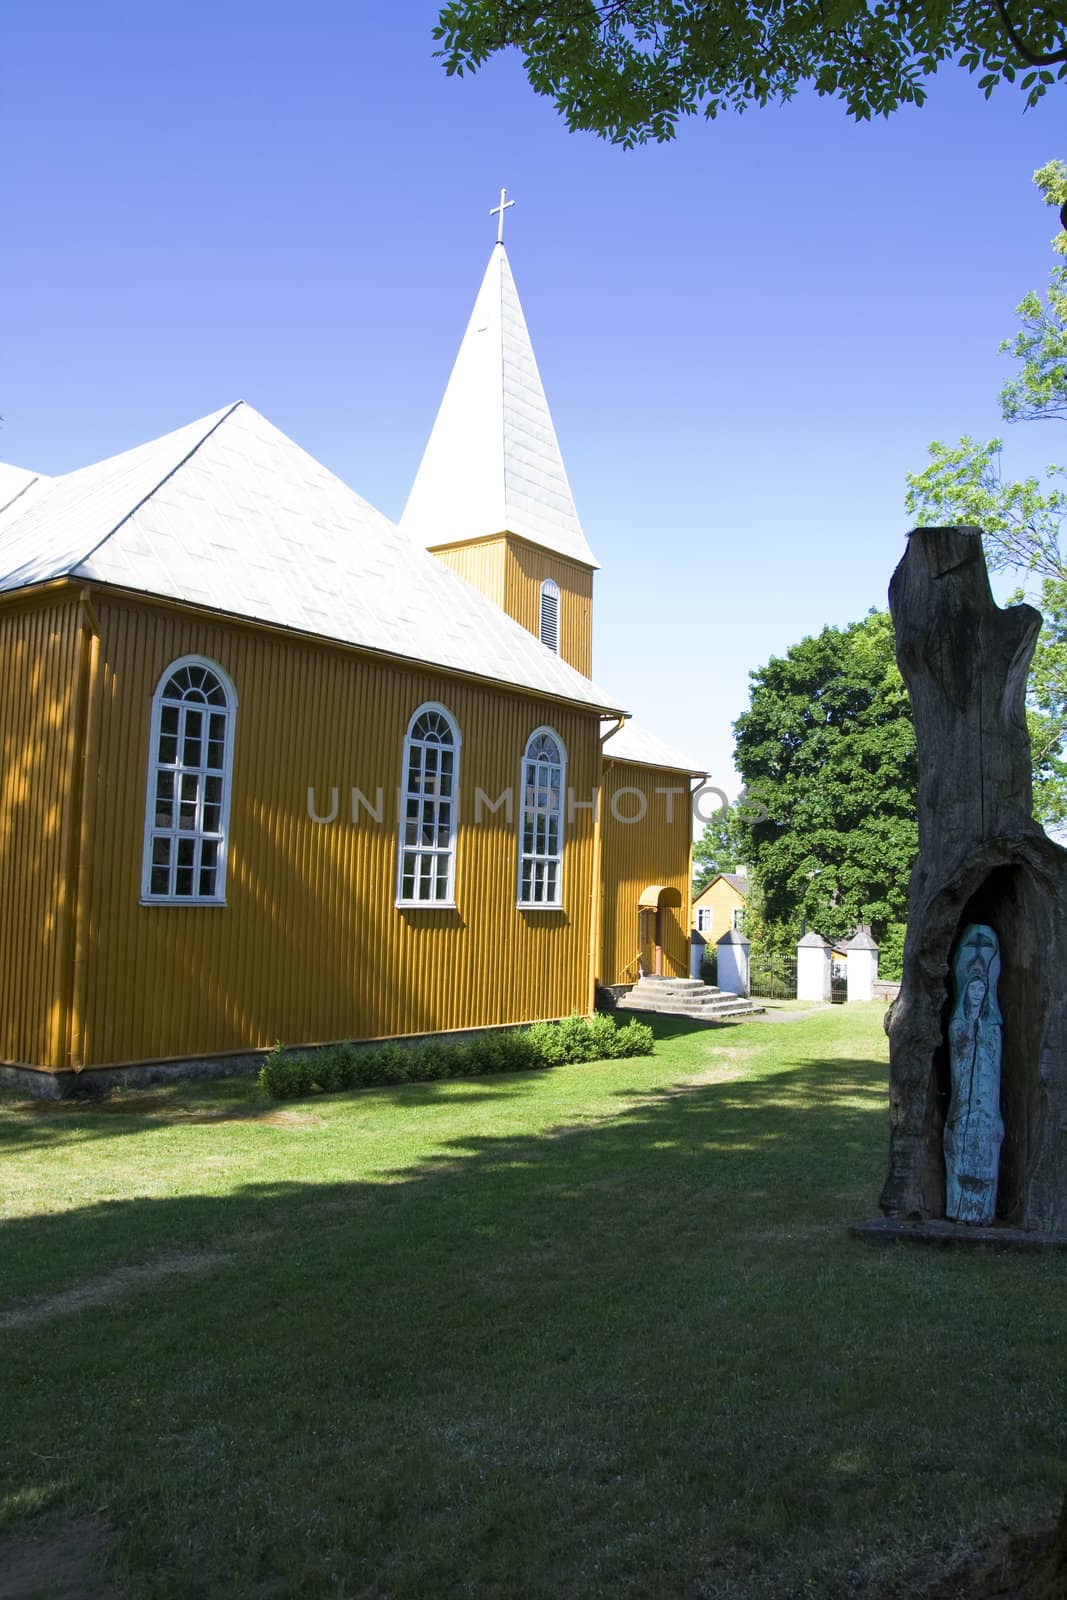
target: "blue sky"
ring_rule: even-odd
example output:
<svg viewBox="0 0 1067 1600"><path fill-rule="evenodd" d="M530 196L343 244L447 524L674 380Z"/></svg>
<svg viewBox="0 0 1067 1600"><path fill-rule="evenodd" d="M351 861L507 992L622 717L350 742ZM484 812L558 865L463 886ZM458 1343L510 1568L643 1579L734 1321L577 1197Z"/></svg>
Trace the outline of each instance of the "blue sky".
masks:
<svg viewBox="0 0 1067 1600"><path fill-rule="evenodd" d="M825 623L845 624L881 603L904 538L903 476L923 465L931 438L1002 432L995 397L1011 366L997 351L1024 291L1047 280L1055 220L1029 181L1034 168L1066 152L1063 89L1030 113L1011 91L985 102L972 80L953 70L933 82L929 106L872 126L854 126L834 103L801 97L790 106L688 125L675 143L627 152L567 131L552 106L530 92L516 60L495 61L474 79L448 80L432 53L433 3L186 4L180 8L46 3L7 14L0 116L7 223L0 257L2 458L48 472L64 471L135 444L243 396L391 517L400 515L496 232L488 213L504 183L515 200L505 236L585 531L602 564L595 596L594 677L662 734L708 763L714 779L733 790L730 723L746 705L748 672ZM1065 456L1054 424L1010 429L1006 465L1020 473Z"/></svg>

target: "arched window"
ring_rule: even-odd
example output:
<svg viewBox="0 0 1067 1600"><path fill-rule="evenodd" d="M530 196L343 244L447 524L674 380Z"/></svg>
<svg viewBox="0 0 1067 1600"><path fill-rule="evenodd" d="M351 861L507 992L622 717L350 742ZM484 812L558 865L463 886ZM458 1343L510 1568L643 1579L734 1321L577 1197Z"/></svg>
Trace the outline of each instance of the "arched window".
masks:
<svg viewBox="0 0 1067 1600"><path fill-rule="evenodd" d="M541 583L539 636L542 643L554 652L559 654L559 624L560 590L558 585L553 579L546 579Z"/></svg>
<svg viewBox="0 0 1067 1600"><path fill-rule="evenodd" d="M142 894L147 901L184 902L224 902L227 836L236 696L227 675L214 662L187 656L171 664L164 673L153 697L147 794Z"/></svg>
<svg viewBox="0 0 1067 1600"><path fill-rule="evenodd" d="M456 820L460 735L454 720L441 705L421 706L411 719L404 745L398 871L398 903L404 905L449 904L454 900Z"/></svg>
<svg viewBox="0 0 1067 1600"><path fill-rule="evenodd" d="M521 778L522 803L520 821L518 902L522 906L561 906L562 900L563 813L566 754L562 743L551 729L540 728L530 737L523 758Z"/></svg>

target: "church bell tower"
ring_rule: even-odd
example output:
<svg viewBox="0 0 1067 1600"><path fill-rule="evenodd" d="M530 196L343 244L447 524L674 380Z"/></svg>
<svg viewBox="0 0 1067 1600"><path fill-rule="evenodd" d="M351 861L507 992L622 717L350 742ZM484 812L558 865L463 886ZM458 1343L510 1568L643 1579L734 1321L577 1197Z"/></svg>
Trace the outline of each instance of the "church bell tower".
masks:
<svg viewBox="0 0 1067 1600"><path fill-rule="evenodd" d="M502 237L504 211L509 205L502 190L497 238L401 522L404 530L587 677L591 671L592 579L598 564L582 532Z"/></svg>

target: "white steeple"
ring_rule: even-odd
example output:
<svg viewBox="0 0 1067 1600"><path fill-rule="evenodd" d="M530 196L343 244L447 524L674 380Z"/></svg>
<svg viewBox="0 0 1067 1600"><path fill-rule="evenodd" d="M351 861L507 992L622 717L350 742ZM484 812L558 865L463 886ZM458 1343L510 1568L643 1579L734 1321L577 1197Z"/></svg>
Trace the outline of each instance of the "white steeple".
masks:
<svg viewBox="0 0 1067 1600"><path fill-rule="evenodd" d="M598 566L582 532L504 245L495 245L400 525L429 549L507 532L591 568Z"/></svg>

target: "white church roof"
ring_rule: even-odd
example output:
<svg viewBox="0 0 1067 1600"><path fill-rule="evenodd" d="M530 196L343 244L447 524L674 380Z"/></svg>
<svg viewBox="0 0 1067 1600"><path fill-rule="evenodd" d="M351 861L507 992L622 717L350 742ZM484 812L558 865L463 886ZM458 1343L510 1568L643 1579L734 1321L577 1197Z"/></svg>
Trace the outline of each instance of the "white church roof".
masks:
<svg viewBox="0 0 1067 1600"><path fill-rule="evenodd" d="M418 542L429 548L508 532L593 568L598 565L581 529L522 309L504 247L500 242L494 248L439 411L399 526Z"/></svg>
<svg viewBox="0 0 1067 1600"><path fill-rule="evenodd" d="M249 406L239 402L180 430L99 463L50 480L24 474L6 486L26 492L0 501L0 590L13 590L68 575L185 602L525 688L535 693L603 709L615 702L490 601L417 546L374 508Z"/></svg>
<svg viewBox="0 0 1067 1600"><path fill-rule="evenodd" d="M49 479L28 469L20 468L8 463L0 462L0 510L4 509L13 501L31 490L49 482Z"/></svg>
<svg viewBox="0 0 1067 1600"><path fill-rule="evenodd" d="M673 749L634 718L629 718L617 732L609 733L602 746L605 760L616 760L703 777L707 775L707 768Z"/></svg>

